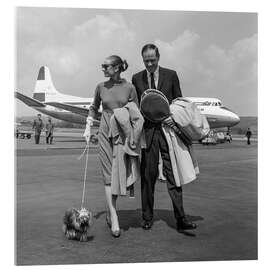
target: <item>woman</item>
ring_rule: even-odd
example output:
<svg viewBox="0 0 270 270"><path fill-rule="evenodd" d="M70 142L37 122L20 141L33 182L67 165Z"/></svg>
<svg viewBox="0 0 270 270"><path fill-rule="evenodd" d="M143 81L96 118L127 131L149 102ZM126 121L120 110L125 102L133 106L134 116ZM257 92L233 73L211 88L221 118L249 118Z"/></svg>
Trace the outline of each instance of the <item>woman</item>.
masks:
<svg viewBox="0 0 270 270"><path fill-rule="evenodd" d="M112 164L113 154L113 147L111 139L109 138L110 120L114 109L121 108L126 105L129 101L133 101L138 105L137 95L135 88L132 84L121 78L120 74L127 69L128 65L126 61L115 55L106 58L102 66L102 71L104 72L104 76L109 78L109 80L98 84L95 93L93 102L89 110L89 115L87 119L87 123L84 136L89 138L90 128L102 102L102 113L98 136L99 144L99 157L102 167L102 172L105 186L105 190L107 205L109 212L106 217L107 224L111 229L112 236L116 237L120 237L120 231L117 213L116 210L116 205L117 195L112 194L111 183Z"/></svg>

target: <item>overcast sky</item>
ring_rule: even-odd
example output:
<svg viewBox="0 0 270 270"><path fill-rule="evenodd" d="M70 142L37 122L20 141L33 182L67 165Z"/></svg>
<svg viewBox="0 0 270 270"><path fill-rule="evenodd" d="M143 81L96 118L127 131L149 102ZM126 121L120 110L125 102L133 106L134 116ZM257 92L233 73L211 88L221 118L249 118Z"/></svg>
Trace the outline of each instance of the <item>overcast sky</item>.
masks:
<svg viewBox="0 0 270 270"><path fill-rule="evenodd" d="M257 14L253 13L192 12L172 11L114 10L62 8L18 8L16 18L17 69L16 78L17 90L24 94L32 96L33 91L40 66L47 65L50 69L53 81L57 90L63 93L85 97L89 97L93 95L96 85L104 79L100 66L104 59L109 55L117 54L128 61L129 67L127 71L121 75L130 81L132 74L144 68L140 53L142 46L147 43L153 43L158 46L161 54L160 65L176 70L179 76L182 90L184 96L208 97L218 97L223 103L241 116L257 116L257 97L258 93L257 84ZM17 115L33 115L35 111L18 101L17 105Z"/></svg>

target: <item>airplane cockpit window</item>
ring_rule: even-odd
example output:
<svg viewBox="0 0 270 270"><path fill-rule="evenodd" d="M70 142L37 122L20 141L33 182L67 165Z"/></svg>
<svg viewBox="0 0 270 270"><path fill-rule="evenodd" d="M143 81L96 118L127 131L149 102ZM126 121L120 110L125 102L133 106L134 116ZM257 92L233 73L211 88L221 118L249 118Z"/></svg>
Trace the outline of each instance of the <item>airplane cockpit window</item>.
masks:
<svg viewBox="0 0 270 270"><path fill-rule="evenodd" d="M224 106L220 107L223 109L231 112L231 110Z"/></svg>

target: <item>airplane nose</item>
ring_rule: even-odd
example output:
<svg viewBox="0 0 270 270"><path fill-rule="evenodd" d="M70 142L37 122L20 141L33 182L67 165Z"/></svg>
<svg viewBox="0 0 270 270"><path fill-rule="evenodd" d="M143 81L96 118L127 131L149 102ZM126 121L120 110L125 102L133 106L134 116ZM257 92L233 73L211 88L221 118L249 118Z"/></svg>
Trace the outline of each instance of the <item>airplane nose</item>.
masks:
<svg viewBox="0 0 270 270"><path fill-rule="evenodd" d="M237 125L240 121L240 120L239 116L234 113L231 113L231 118L232 124L233 126Z"/></svg>
<svg viewBox="0 0 270 270"><path fill-rule="evenodd" d="M231 127L237 125L240 121L240 119L238 115L229 109L225 107L221 107L221 109L223 109L224 116L226 115L225 119L224 119L226 123L226 126Z"/></svg>

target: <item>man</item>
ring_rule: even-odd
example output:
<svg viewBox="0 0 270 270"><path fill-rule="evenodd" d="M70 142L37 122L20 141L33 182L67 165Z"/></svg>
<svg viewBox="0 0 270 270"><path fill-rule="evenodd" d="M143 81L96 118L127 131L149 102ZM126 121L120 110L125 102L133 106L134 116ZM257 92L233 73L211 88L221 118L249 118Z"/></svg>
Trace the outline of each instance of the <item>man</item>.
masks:
<svg viewBox="0 0 270 270"><path fill-rule="evenodd" d="M49 143L52 144L53 138L54 124L52 122L50 116L48 119L48 124L47 122L45 127L46 133L46 143L49 144Z"/></svg>
<svg viewBox="0 0 270 270"><path fill-rule="evenodd" d="M43 122L41 118L41 114L38 114L37 116L38 118L34 120L33 127L32 127L35 131L35 143L38 144L39 144L40 139L40 135L43 128L44 127Z"/></svg>
<svg viewBox="0 0 270 270"><path fill-rule="evenodd" d="M250 139L252 135L252 133L250 129L251 128L248 128L246 134L247 140L247 144L250 145Z"/></svg>
<svg viewBox="0 0 270 270"><path fill-rule="evenodd" d="M196 228L196 224L191 222L186 219L183 207L182 188L176 186L171 165L168 147L165 136L163 132L160 124L155 124L145 119L144 127L146 142L146 149L143 149L142 153L141 172L141 186L142 208L142 228L147 230L151 228L153 223L154 190L158 172L159 154L160 151L163 162L163 167L169 194L173 204L174 214L176 219L177 229L179 231ZM154 44L148 44L143 47L141 52L144 64L146 69L134 75L132 79L132 82L136 89L139 102L144 91L150 88L153 89L157 89L165 94L170 104L174 98L182 97L179 80L176 72L175 71L160 67L158 64L160 56L158 49ZM174 123L171 117L164 120L165 124L172 126Z"/></svg>

